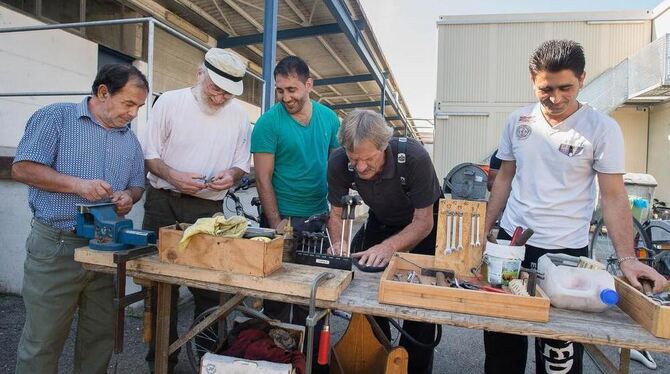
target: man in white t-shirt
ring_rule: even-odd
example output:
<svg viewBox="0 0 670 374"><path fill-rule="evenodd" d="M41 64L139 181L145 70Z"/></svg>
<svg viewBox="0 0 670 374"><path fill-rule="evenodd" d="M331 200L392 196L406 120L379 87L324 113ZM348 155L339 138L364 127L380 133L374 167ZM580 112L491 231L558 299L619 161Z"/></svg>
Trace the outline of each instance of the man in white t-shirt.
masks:
<svg viewBox="0 0 670 374"><path fill-rule="evenodd" d="M233 97L242 93L246 66L238 56L228 50L213 48L206 53L204 61L197 73L197 84L193 87L165 92L157 101L152 109L151 117L143 138L144 156L150 184L147 188L143 229L159 232L159 228L176 222L191 223L202 217L211 217L214 213L222 212L224 195L250 168L249 138L251 129L246 109ZM194 297L195 316L219 303L219 294L213 291L189 288ZM176 314L177 287L173 287L173 308L171 326L171 341L176 340ZM153 363L154 347L152 342L147 357L151 368ZM176 353L170 356L170 370L177 363Z"/></svg>
<svg viewBox="0 0 670 374"><path fill-rule="evenodd" d="M485 229L488 233L500 211L505 208L498 238L507 240L516 227L531 228L536 232L527 243L524 264L527 267L545 253L565 253L577 256L587 255L590 221L596 199L595 180L597 176L601 194L604 218L619 258L619 267L633 286L641 288L638 278L645 278L653 282L655 292L661 291L667 282L659 273L636 260L634 251L631 214L622 176L624 172L624 140L618 124L611 118L576 100L585 78L585 60L582 47L574 41L552 40L540 45L530 58L529 65L531 80L538 103L522 108L511 114L503 131L497 157L503 161L494 183L487 209ZM528 342L526 336L484 332L486 354L485 373L524 373ZM583 346L577 343L535 338L536 372L582 373Z"/></svg>

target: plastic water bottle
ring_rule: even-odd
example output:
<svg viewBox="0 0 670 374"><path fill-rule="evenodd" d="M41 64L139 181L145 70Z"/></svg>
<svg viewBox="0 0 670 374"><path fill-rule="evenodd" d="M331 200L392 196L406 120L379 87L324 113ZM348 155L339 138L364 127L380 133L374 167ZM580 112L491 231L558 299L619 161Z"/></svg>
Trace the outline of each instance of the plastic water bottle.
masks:
<svg viewBox="0 0 670 374"><path fill-rule="evenodd" d="M545 275L539 282L540 286L546 293L554 307L591 312L600 312L605 310L609 307L618 303L619 296L615 289L614 277L604 270L595 270L554 264L549 257L545 255L538 260L538 271Z"/></svg>
<svg viewBox="0 0 670 374"><path fill-rule="evenodd" d="M647 220L649 213L649 202L646 200L641 198L637 198L633 200L631 211L632 209L632 214L638 221L643 222Z"/></svg>

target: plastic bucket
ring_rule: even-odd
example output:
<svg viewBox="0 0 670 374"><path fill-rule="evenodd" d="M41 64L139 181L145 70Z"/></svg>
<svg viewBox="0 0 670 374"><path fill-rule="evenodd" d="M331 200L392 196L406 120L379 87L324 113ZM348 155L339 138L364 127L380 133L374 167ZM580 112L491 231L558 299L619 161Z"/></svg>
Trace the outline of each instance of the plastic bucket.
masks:
<svg viewBox="0 0 670 374"><path fill-rule="evenodd" d="M525 246L510 246L508 240L498 240L498 245L487 241L484 257L484 263L483 274L486 280L492 285L508 285L510 280L518 278L522 261L525 255Z"/></svg>

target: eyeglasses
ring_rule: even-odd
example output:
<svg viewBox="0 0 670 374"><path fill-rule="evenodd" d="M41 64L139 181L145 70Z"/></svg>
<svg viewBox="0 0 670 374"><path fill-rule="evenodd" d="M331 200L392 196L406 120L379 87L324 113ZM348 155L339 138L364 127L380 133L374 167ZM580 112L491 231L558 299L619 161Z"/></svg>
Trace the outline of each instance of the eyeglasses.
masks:
<svg viewBox="0 0 670 374"><path fill-rule="evenodd" d="M205 82L205 88L207 92L208 96L213 97L221 96L221 94L225 98L234 96L234 95L222 89L214 84L209 77L208 77Z"/></svg>

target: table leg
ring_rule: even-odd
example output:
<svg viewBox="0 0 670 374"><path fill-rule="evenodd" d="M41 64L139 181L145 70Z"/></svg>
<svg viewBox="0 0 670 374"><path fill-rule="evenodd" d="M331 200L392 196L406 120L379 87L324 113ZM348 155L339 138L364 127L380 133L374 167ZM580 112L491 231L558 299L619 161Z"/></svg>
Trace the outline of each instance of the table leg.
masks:
<svg viewBox="0 0 670 374"><path fill-rule="evenodd" d="M620 356L619 368L617 368L607 356L603 354L601 350L596 346L592 344L583 344L585 352L590 356L601 372L608 374L628 374L629 370L630 353L630 349L622 348Z"/></svg>
<svg viewBox="0 0 670 374"><path fill-rule="evenodd" d="M155 373L158 374L166 374L168 369L169 344L170 330L171 298L171 285L166 283L158 282L157 285L157 305L156 328Z"/></svg>
<svg viewBox="0 0 670 374"><path fill-rule="evenodd" d="M630 360L630 349L624 348L622 348L620 353L619 368L619 373L622 374L628 374L629 372Z"/></svg>

